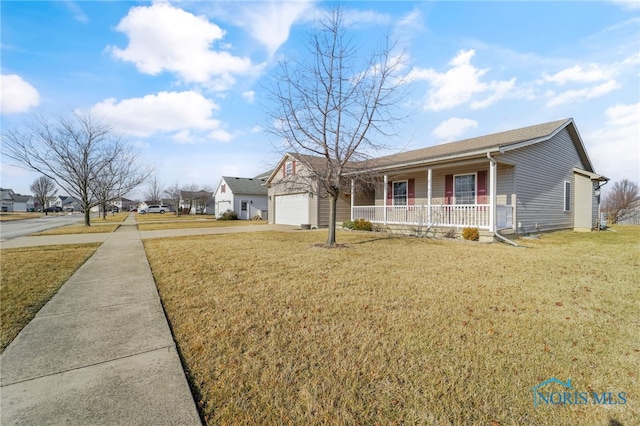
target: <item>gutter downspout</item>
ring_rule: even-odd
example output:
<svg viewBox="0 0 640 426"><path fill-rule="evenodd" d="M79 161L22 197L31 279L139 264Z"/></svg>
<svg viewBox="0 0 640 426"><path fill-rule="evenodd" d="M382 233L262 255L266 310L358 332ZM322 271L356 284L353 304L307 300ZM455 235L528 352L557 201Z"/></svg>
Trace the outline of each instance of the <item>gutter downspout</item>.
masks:
<svg viewBox="0 0 640 426"><path fill-rule="evenodd" d="M492 221L491 226L494 232L494 236L503 242L510 244L516 247L523 247L499 234L496 224L496 215L495 213L496 205L493 201L495 198L495 192L496 188L492 185L490 185L493 190L490 195L492 197L491 208L492 209L491 216ZM491 163L492 171L497 167L497 163L494 158L493 159L488 151L486 155ZM490 177L495 178L495 176L492 172ZM491 179L491 183L493 183L493 179Z"/></svg>

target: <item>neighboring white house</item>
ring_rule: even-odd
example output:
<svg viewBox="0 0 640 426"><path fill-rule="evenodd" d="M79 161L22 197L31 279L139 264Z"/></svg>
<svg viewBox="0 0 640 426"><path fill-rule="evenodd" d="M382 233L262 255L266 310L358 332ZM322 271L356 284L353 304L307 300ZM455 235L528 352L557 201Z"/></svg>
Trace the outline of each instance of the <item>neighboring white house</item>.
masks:
<svg viewBox="0 0 640 426"><path fill-rule="evenodd" d="M35 207L35 201L31 195L23 195L16 193L11 188L0 188L0 196L1 202L0 208L2 212L22 212L33 211Z"/></svg>
<svg viewBox="0 0 640 426"><path fill-rule="evenodd" d="M14 194L13 199L14 197L14 211L20 211L25 212L34 211L35 207L35 202L34 198L30 195L26 195Z"/></svg>
<svg viewBox="0 0 640 426"><path fill-rule="evenodd" d="M213 193L205 190L191 191L183 190L181 191L180 208L182 214L214 214L214 200Z"/></svg>
<svg viewBox="0 0 640 426"><path fill-rule="evenodd" d="M64 211L78 211L82 210L82 205L78 200L73 197L69 196L65 196L59 195L52 204L53 205L59 207Z"/></svg>
<svg viewBox="0 0 640 426"><path fill-rule="evenodd" d="M135 201L122 197L118 197L110 202L110 204L117 207L121 211L130 211L132 207L136 207L139 203Z"/></svg>
<svg viewBox="0 0 640 426"><path fill-rule="evenodd" d="M236 212L238 219L245 220L252 219L256 216L266 220L268 210L267 189L265 185L266 180L264 176L259 176L255 178L246 178L223 176L214 193L215 203L215 211L216 217L220 217L224 213L229 210Z"/></svg>
<svg viewBox="0 0 640 426"><path fill-rule="evenodd" d="M0 206L2 212L14 212L14 198L13 200L14 192L12 189L4 188L0 188Z"/></svg>

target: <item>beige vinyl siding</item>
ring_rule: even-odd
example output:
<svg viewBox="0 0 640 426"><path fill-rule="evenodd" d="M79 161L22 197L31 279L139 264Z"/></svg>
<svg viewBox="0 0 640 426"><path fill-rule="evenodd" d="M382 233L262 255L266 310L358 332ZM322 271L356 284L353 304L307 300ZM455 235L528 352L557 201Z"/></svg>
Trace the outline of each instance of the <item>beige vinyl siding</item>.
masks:
<svg viewBox="0 0 640 426"><path fill-rule="evenodd" d="M570 211L564 212L564 181L573 182L573 167L584 168L567 130L563 130L549 140L510 151L498 157L499 159L515 165L514 182L517 193L516 205L517 209L517 222L522 225L517 229L519 233L535 231L538 224L540 231L559 229L572 228L574 223L575 195L575 185L572 184L572 202Z"/></svg>
<svg viewBox="0 0 640 426"><path fill-rule="evenodd" d="M588 177L574 172L574 189L575 215L574 230L579 231L590 231L592 227L593 219L592 180Z"/></svg>
<svg viewBox="0 0 640 426"><path fill-rule="evenodd" d="M318 219L318 227L329 227L330 203L325 189L323 188L320 192L322 197L313 197L315 198L319 198L317 206L317 212L316 216ZM344 193L340 195L336 206L337 210L337 217L336 221L339 226L342 222L350 219L350 195Z"/></svg>
<svg viewBox="0 0 640 426"><path fill-rule="evenodd" d="M600 220L599 215L599 201L598 196L595 195L595 191L598 187L598 183L592 181L592 228L598 228Z"/></svg>

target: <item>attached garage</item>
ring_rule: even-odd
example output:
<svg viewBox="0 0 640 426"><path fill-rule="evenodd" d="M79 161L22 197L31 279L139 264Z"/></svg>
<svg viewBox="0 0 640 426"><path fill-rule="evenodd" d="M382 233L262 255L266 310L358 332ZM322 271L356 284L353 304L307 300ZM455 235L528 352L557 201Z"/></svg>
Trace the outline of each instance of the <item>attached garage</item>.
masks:
<svg viewBox="0 0 640 426"><path fill-rule="evenodd" d="M309 220L309 200L308 193L297 193L299 194L276 195L275 198L275 224L293 225L297 226L310 223Z"/></svg>

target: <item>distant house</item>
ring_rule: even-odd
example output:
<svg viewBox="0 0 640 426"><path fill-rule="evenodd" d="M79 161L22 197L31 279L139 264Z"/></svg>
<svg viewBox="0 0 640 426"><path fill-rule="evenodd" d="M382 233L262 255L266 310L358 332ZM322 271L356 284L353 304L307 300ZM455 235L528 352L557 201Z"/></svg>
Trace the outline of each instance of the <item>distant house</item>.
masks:
<svg viewBox="0 0 640 426"><path fill-rule="evenodd" d="M23 195L16 193L11 188L0 188L0 208L2 212L23 212L34 211L35 207L35 199L30 195Z"/></svg>
<svg viewBox="0 0 640 426"><path fill-rule="evenodd" d="M228 210L235 211L239 219L246 220L252 219L256 216L267 220L268 205L267 196L266 180L264 174L255 178L247 178L223 176L214 193L215 203L215 216L219 217Z"/></svg>
<svg viewBox="0 0 640 426"><path fill-rule="evenodd" d="M599 202L599 187L609 179L596 173L575 124L571 118L377 158L353 166L379 177L372 188L359 194L353 191L338 200L338 221L362 218L385 227L403 227L413 229L424 227L456 229L476 227L490 234L499 232L525 234L530 232L563 229L588 231L597 226ZM274 223L299 224L306 223L320 227L328 223L328 205L323 194L313 187L304 192L294 183L304 177L307 169L322 167L323 159L295 154L286 154L266 182L269 189L269 216ZM354 172L346 177L357 183L358 174Z"/></svg>
<svg viewBox="0 0 640 426"><path fill-rule="evenodd" d="M204 190L200 190L198 191L181 191L180 207L182 214L214 214L214 197L212 192Z"/></svg>
<svg viewBox="0 0 640 426"><path fill-rule="evenodd" d="M14 211L31 212L35 210L35 202L34 198L30 195L26 195L14 194L13 199L14 197Z"/></svg>
<svg viewBox="0 0 640 426"><path fill-rule="evenodd" d="M73 197L60 195L55 200L52 205L59 207L64 211L82 211L82 203Z"/></svg>
<svg viewBox="0 0 640 426"><path fill-rule="evenodd" d="M13 190L8 188L0 188L0 208L2 212L14 212L14 194L15 194Z"/></svg>
<svg viewBox="0 0 640 426"><path fill-rule="evenodd" d="M135 201L122 197L115 198L117 199L112 200L110 204L116 207L121 211L130 211L131 209L136 207L139 203Z"/></svg>

